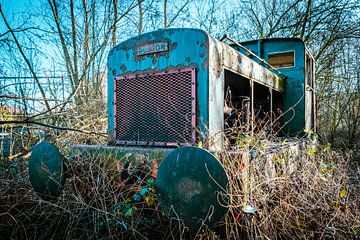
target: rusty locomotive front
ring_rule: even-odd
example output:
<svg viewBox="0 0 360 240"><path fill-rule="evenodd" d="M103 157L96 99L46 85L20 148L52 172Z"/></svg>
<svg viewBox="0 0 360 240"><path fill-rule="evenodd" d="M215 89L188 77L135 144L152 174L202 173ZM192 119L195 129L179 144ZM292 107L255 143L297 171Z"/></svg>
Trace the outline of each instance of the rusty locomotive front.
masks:
<svg viewBox="0 0 360 240"><path fill-rule="evenodd" d="M199 221L213 227L226 213L226 189L228 179L216 153L226 150L228 146L226 129L232 125L230 115L238 114L240 128L250 132L262 130L285 136L297 135L304 130L315 130L316 111L315 84L314 77L315 67L313 58L301 40L288 38L264 39L239 43L226 36L219 41L205 32L197 29L163 29L134 37L119 44L112 49L108 56L108 146L78 146L74 148L110 150L116 152L120 155L131 154L135 156L141 154L150 160L156 160L161 163L155 182L161 208L167 214L182 219L189 228L197 229ZM36 192L44 199L50 199L58 196L65 181L63 163L64 159L52 144L42 142L36 146L29 161L30 179ZM266 119L267 127L262 129L256 123ZM46 167L48 171L40 171L40 165Z"/></svg>

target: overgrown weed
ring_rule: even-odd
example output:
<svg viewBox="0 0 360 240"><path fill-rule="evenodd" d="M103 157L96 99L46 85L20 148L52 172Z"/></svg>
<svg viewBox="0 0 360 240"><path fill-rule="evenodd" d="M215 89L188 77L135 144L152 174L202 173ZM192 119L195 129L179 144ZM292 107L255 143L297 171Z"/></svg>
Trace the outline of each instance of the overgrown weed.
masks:
<svg viewBox="0 0 360 240"><path fill-rule="evenodd" d="M125 162L118 161L111 155L104 155L100 152L91 155L79 154L73 156L67 165L68 180L59 199L50 202L41 200L33 191L28 178L27 163L28 155L2 161L0 165L0 234L10 239L360 239L360 169L358 161L352 161L352 153L336 151L331 146L314 141L315 133L308 133L308 138L299 138L293 139L277 138L263 132L252 133L243 129L229 128L227 150L217 154L229 176L228 197L229 211L215 230L204 229L196 233L190 233L181 221L165 217L156 201L156 190L154 186L153 170L154 164L143 159L127 166ZM89 131L103 132L106 127L104 120L104 112L98 111L102 104L89 105L87 113L80 106L69 111L58 120L59 125L66 123L69 127ZM99 135L68 131L60 134L55 131L50 131L50 139L61 146L68 142L77 143L104 144L106 139ZM245 204L257 209L255 213L247 213L242 210ZM32 141L37 141L44 138L39 137Z"/></svg>
<svg viewBox="0 0 360 240"><path fill-rule="evenodd" d="M228 236L232 236L238 239L359 239L360 208L359 187L359 166L352 165L351 155L333 150L329 145L316 144L308 139L301 139L291 142L282 140L274 141L262 140L255 145L253 144L258 137L254 134L240 147L235 146L235 154L226 154L223 158L223 164L228 174L230 181L228 192L229 196L229 211L226 218ZM254 215L246 213L240 208L246 204L255 207L257 211Z"/></svg>

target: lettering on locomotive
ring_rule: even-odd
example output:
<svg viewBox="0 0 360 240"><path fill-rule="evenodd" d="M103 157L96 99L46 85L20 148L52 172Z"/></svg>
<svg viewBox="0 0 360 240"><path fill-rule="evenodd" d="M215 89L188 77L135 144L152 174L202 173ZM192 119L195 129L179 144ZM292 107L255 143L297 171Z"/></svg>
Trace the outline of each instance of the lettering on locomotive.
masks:
<svg viewBox="0 0 360 240"><path fill-rule="evenodd" d="M157 43L153 43L142 46L139 47L136 52L137 54L137 56L147 55L148 54L160 52L168 51L168 43L166 42L155 42Z"/></svg>

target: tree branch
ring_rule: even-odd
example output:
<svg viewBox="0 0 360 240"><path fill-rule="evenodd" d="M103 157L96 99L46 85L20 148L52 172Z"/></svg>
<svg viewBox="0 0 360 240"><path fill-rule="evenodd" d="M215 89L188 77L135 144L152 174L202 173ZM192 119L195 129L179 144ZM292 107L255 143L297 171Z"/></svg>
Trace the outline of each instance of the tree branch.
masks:
<svg viewBox="0 0 360 240"><path fill-rule="evenodd" d="M43 100L48 111L50 108L50 106L47 100L46 101L46 96L44 91L36 74L30 62L23 51L18 40L10 26L2 10L1 3L0 5L0 13L3 19L6 26L10 32L14 40L19 51L27 65L30 71L33 76L41 94L43 98Z"/></svg>
<svg viewBox="0 0 360 240"><path fill-rule="evenodd" d="M37 125L46 127L63 131L71 131L78 132L86 134L92 134L104 137L108 137L106 133L100 133L92 131L85 131L83 130L66 127L59 126L47 124L31 120L32 121L20 121L16 120L2 121L1 119L0 124L0 125L7 124L14 124L33 125Z"/></svg>

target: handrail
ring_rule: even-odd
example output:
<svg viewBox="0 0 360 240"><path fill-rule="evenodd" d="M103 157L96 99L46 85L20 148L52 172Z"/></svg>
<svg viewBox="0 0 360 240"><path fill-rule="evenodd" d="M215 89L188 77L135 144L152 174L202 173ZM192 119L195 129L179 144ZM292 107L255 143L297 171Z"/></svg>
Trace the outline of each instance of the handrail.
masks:
<svg viewBox="0 0 360 240"><path fill-rule="evenodd" d="M278 69L275 68L263 59L259 57L259 56L254 53L249 49L245 47L235 40L230 37L226 34L224 34L220 41L224 41L222 40L227 39L235 44L244 50L249 54L253 56L259 60L260 60L260 62L266 65L272 70L277 72L282 78L285 78L285 75L281 73Z"/></svg>

